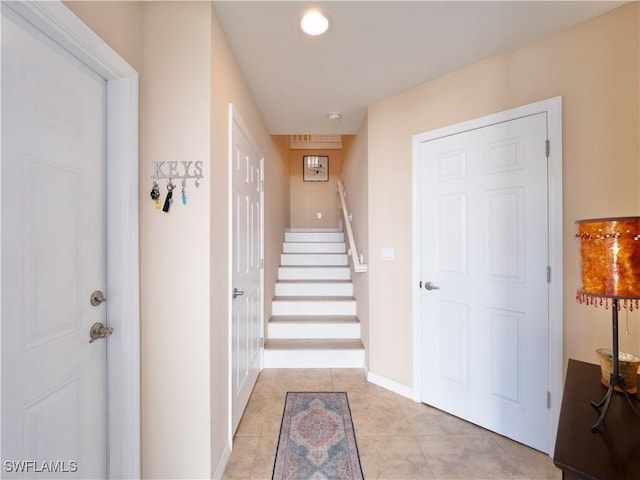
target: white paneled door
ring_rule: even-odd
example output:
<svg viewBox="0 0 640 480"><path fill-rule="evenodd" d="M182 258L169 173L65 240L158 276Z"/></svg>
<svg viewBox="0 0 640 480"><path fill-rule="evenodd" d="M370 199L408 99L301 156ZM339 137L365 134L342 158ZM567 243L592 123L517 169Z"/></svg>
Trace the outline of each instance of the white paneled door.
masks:
<svg viewBox="0 0 640 480"><path fill-rule="evenodd" d="M421 143L418 166L421 216L419 238L421 254L422 401L544 452L549 452L548 369L548 311L549 307L547 161L547 113L541 113Z"/></svg>
<svg viewBox="0 0 640 480"><path fill-rule="evenodd" d="M2 5L2 180L1 184L2 226L2 477L39 478L106 478L107 472L106 339L89 342L91 326L96 323L106 324L106 303L91 304L92 292L100 290L106 294L105 113L105 81L57 45L16 16Z"/></svg>
<svg viewBox="0 0 640 480"><path fill-rule="evenodd" d="M261 368L261 353L263 334L262 309L262 168L263 160L248 131L234 110L230 107L232 195L232 221L233 225L232 244L231 323L231 355L232 433L236 431Z"/></svg>

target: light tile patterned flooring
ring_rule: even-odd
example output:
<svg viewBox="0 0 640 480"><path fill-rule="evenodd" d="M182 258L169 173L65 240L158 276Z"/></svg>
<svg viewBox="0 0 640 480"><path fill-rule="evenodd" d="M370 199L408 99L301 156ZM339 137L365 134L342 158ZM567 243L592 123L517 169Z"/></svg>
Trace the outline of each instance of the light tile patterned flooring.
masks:
<svg viewBox="0 0 640 480"><path fill-rule="evenodd" d="M561 479L561 473L546 455L423 404L418 403L388 391L366 381L363 371L358 369L265 369L260 375L234 439L234 446L223 479L270 479L272 471L286 391L347 391L363 470L366 479L410 480L419 479L471 479L475 480L504 479L532 480Z"/></svg>

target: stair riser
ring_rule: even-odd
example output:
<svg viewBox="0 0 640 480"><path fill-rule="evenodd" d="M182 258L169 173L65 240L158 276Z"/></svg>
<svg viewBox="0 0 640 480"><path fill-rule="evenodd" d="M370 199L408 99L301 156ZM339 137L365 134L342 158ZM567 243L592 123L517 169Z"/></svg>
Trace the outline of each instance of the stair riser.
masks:
<svg viewBox="0 0 640 480"><path fill-rule="evenodd" d="M332 350L276 350L264 349L264 368L364 368L364 350Z"/></svg>
<svg viewBox="0 0 640 480"><path fill-rule="evenodd" d="M346 254L281 254L281 265L286 266L294 266L298 265L311 266L348 266L348 258Z"/></svg>
<svg viewBox="0 0 640 480"><path fill-rule="evenodd" d="M302 242L298 243L283 243L283 252L288 253L346 253L346 247L345 243L337 243L317 242L305 243Z"/></svg>
<svg viewBox="0 0 640 480"><path fill-rule="evenodd" d="M344 242L344 234L341 232L285 232L285 242Z"/></svg>
<svg viewBox="0 0 640 480"><path fill-rule="evenodd" d="M278 282L275 286L275 296L342 296L353 297L353 285L351 282L327 283L284 283Z"/></svg>
<svg viewBox="0 0 640 480"><path fill-rule="evenodd" d="M286 266L279 268L278 275L278 280L350 280L350 269L347 267L319 267L315 268Z"/></svg>
<svg viewBox="0 0 640 480"><path fill-rule="evenodd" d="M321 323L317 324L301 323L292 323L279 322L268 324L268 339L322 339L326 338L345 339L360 339L360 323L339 323L335 324Z"/></svg>
<svg viewBox="0 0 640 480"><path fill-rule="evenodd" d="M303 316L312 315L356 315L356 301L290 301L274 300L272 303L272 315L299 315Z"/></svg>

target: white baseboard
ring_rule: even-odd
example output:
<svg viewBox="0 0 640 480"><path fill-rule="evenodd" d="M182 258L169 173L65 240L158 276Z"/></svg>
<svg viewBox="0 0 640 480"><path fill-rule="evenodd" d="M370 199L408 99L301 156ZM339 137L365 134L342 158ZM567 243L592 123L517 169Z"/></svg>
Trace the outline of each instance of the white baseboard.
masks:
<svg viewBox="0 0 640 480"><path fill-rule="evenodd" d="M213 475L213 480L218 480L222 479L225 470L231 454L231 445L227 442L224 449L215 471Z"/></svg>
<svg viewBox="0 0 640 480"><path fill-rule="evenodd" d="M420 401L416 397L413 388L407 386L385 378L372 372L368 371L365 365L365 371L367 375L367 380L372 383L400 395L415 401Z"/></svg>

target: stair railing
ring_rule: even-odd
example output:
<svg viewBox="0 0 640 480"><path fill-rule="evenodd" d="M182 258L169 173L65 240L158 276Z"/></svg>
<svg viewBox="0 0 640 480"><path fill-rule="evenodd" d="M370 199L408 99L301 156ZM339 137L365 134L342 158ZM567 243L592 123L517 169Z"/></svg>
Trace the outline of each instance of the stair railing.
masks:
<svg viewBox="0 0 640 480"><path fill-rule="evenodd" d="M352 258L354 271L360 273L367 272L367 266L364 262L364 258L363 254L358 254L357 246L356 245L352 227L352 214L348 212L346 201L346 193L343 185L341 181L338 181L338 191L340 199L342 212L348 241L348 253Z"/></svg>

